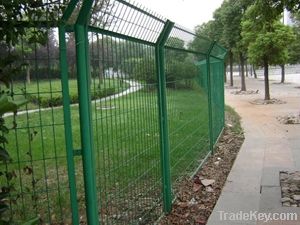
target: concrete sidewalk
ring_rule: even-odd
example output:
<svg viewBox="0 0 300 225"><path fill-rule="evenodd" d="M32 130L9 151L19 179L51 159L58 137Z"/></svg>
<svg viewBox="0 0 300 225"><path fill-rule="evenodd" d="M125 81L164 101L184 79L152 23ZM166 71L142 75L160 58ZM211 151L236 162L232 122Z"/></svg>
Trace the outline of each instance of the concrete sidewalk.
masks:
<svg viewBox="0 0 300 225"><path fill-rule="evenodd" d="M246 81L248 90L259 90L259 94L249 95L234 95L230 93L236 90L230 89L226 89L226 103L235 109L242 118L242 124L245 134L245 141L240 151L226 182L225 186L219 199L208 221L207 225L252 225L269 224L300 225L300 207L281 207L281 191L279 181L279 171L284 170L293 171L300 170L300 125L284 125L279 123L276 117L300 112L300 89L296 88L300 84L275 84L270 80L271 97L279 99L287 102L287 104L279 105L255 105L250 103L251 100L264 98L264 81L250 78ZM261 221L251 220L243 220L233 221L228 219L229 214L226 214L228 220L224 220L225 213L237 213L241 211L245 213L256 212L265 212L269 213L278 212L296 212L298 215L298 221L271 221L265 224ZM238 79L234 82L238 85Z"/></svg>

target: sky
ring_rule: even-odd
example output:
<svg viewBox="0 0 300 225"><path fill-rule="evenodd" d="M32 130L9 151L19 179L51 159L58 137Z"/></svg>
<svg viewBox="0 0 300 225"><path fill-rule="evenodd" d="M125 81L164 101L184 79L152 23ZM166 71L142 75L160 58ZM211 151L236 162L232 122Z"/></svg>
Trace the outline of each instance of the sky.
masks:
<svg viewBox="0 0 300 225"><path fill-rule="evenodd" d="M152 10L156 12L170 20L191 30L194 30L194 27L208 21L212 19L213 13L217 8L221 6L223 0L135 0L135 2L139 3Z"/></svg>

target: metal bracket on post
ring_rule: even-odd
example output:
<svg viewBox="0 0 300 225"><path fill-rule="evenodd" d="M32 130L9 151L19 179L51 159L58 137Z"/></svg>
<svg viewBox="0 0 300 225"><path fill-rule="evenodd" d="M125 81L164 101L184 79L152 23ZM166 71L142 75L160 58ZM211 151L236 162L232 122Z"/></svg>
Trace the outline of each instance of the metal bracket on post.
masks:
<svg viewBox="0 0 300 225"><path fill-rule="evenodd" d="M168 20L167 20L163 29L156 43L155 48L156 67L158 80L158 97L159 119L160 135L161 157L162 178L163 188L162 186L163 192L163 208L165 213L170 213L172 206L171 182L170 167L169 139L167 111L166 88L165 63L164 50L164 46L167 40L174 25L174 23Z"/></svg>
<svg viewBox="0 0 300 225"><path fill-rule="evenodd" d="M213 130L213 126L212 103L211 85L211 81L210 64L210 56L213 49L216 43L216 41L213 41L208 50L206 58L207 68L207 77L208 95L208 101L209 119L209 127L210 145L210 150L212 153L213 155L214 147L214 143Z"/></svg>
<svg viewBox="0 0 300 225"><path fill-rule="evenodd" d="M82 151L82 156L84 176L86 206L87 224L92 225L98 225L99 223L98 206L97 201L94 159L93 133L92 124L91 104L90 87L90 80L89 57L88 34L88 21L93 2L93 0L85 0L79 13L79 15L75 24L76 56L78 86L79 104L80 124L80 128Z"/></svg>

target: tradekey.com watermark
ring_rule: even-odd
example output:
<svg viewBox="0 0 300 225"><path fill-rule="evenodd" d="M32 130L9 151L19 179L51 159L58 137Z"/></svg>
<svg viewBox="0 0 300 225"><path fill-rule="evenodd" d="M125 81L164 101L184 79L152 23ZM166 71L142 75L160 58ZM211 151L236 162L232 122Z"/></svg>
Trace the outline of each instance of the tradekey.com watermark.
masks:
<svg viewBox="0 0 300 225"><path fill-rule="evenodd" d="M223 221L260 221L264 222L275 221L297 221L298 219L298 214L296 213L261 213L257 211L244 212L242 211L232 213L234 212L217 211L219 212L220 220Z"/></svg>

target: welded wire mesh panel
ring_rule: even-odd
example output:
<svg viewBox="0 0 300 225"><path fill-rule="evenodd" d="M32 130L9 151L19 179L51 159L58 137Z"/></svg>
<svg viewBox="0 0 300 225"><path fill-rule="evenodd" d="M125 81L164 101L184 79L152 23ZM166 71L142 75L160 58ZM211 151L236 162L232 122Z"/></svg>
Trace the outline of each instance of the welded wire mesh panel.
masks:
<svg viewBox="0 0 300 225"><path fill-rule="evenodd" d="M183 50L188 48L190 43L194 40L195 36L191 32L187 31L180 27L181 26L175 25L177 26L174 26L169 36L169 38L167 42L166 41L166 46L180 49L184 49ZM184 43L180 45L176 42L176 39L179 39Z"/></svg>
<svg viewBox="0 0 300 225"><path fill-rule="evenodd" d="M95 33L90 33L90 43L92 78L92 95L105 90L118 93L92 102L93 110L94 143L96 150L96 175L98 201L101 209L100 217L102 224L150 224L161 214L161 179L157 98L157 82L155 70L154 48L129 41Z"/></svg>
<svg viewBox="0 0 300 225"><path fill-rule="evenodd" d="M224 126L224 64L223 60L219 60L212 57L210 57L210 64L211 94L212 114L213 134L213 138L215 144Z"/></svg>
<svg viewBox="0 0 300 225"><path fill-rule="evenodd" d="M95 1L92 11L90 23L91 26L95 27L120 34L126 35L131 37L150 42L154 43L157 39L163 28L166 19L159 15L141 6L134 4L129 1L117 0L105 0L103 1Z"/></svg>
<svg viewBox="0 0 300 225"><path fill-rule="evenodd" d="M166 44L167 47L177 48L178 49L196 51L199 59L199 57L205 57L206 53L207 54L212 43L212 41L204 37L199 36L195 35L192 31L190 31L185 28L178 25L175 25L170 34L170 36ZM183 44L178 44L178 39L180 39Z"/></svg>
<svg viewBox="0 0 300 225"><path fill-rule="evenodd" d="M210 55L215 57L219 58L219 60L225 59L223 58L226 56L227 52L225 49L218 44L216 43L213 48Z"/></svg>
<svg viewBox="0 0 300 225"><path fill-rule="evenodd" d="M204 60L198 61L195 63L197 66L199 70L198 72L198 76L197 81L199 86L204 89L207 94L208 90L208 73L207 68L208 68L207 64L207 60L206 59Z"/></svg>
<svg viewBox="0 0 300 225"><path fill-rule="evenodd" d="M71 216L70 207L65 144L62 102L62 92L59 69L58 48L54 35L57 29L49 29L47 32L47 40L45 45L34 43L30 43L26 35L19 42L15 48L10 50L9 54L15 55L19 56L17 63L23 65L17 75L12 78L10 90L5 89L2 85L2 91L9 91L15 100L25 95L29 102L28 104L19 109L18 115L15 117L11 114L6 114L3 119L10 130L6 136L7 140L6 147L12 160L0 163L1 177L0 175L1 194L9 193L5 201L9 203L9 209L2 218L10 219L12 224L18 224L33 218L38 217L41 224L56 224L65 221L70 221ZM35 32L35 28L28 28L27 32Z"/></svg>
<svg viewBox="0 0 300 225"><path fill-rule="evenodd" d="M224 61L214 57L210 57L210 62L209 67L207 64L207 60L203 60L196 63L199 69L199 80L198 78L199 85L205 89L206 93L208 93L210 87L211 95L211 101L212 123L212 127L213 143L215 144L224 126ZM210 76L210 84L208 87L208 76ZM208 72L208 67L210 71Z"/></svg>
<svg viewBox="0 0 300 225"><path fill-rule="evenodd" d="M209 149L208 109L208 101L205 88L198 84L199 79L203 79L199 73L199 69L197 65L198 56L184 52L179 52L175 50L166 50L165 56L166 58L167 103L169 128L170 152L171 162L171 175L173 181L178 180L184 176L190 175L199 165L206 155Z"/></svg>

